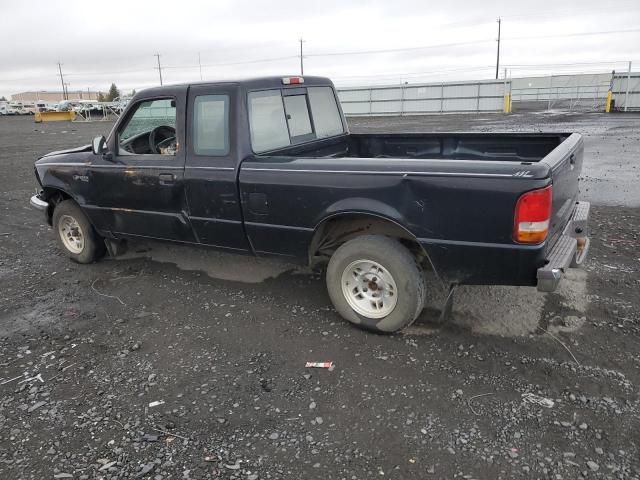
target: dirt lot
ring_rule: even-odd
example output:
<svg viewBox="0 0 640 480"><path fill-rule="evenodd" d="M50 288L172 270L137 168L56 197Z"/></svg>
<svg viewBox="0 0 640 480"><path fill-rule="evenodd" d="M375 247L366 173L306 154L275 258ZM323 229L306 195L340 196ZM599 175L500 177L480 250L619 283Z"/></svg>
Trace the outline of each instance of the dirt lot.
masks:
<svg viewBox="0 0 640 480"><path fill-rule="evenodd" d="M440 328L431 323L438 309L436 294L415 326L400 335L380 336L364 333L341 321L331 308L322 277L281 264L193 249L141 244L122 260L106 259L89 267L72 264L60 253L42 216L27 205L34 188L33 159L48 151L87 143L96 133L107 133L110 123L35 125L30 118L0 118L0 479L95 478L193 479L200 478L270 479L473 478L640 478L640 239L640 166L640 115L534 115L509 116L446 116L352 120L353 131L378 130L557 130L579 131L586 135L583 197L592 201L592 251L586 269L571 276L558 293L544 295L527 288L466 288L460 294L452 322ZM333 371L304 369L305 361L334 361Z"/></svg>

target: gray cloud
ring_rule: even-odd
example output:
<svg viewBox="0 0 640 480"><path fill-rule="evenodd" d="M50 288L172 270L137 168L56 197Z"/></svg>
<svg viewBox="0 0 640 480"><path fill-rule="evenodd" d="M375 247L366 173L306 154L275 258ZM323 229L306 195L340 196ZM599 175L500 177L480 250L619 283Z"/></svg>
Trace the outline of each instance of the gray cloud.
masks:
<svg viewBox="0 0 640 480"><path fill-rule="evenodd" d="M637 29L640 22L640 3L621 0L605 6L601 1L540 1L532 3L463 0L438 3L414 0L374 1L324 0L320 3L289 0L253 1L243 0L134 2L119 0L108 2L51 0L26 2L0 1L0 9L5 20L0 31L0 92L3 96L23 90L60 88L56 62L61 61L71 89L106 89L113 80L124 89L139 88L158 84L154 53L160 53L166 82L199 81L198 56L200 52L204 79L226 78L298 72L298 37L305 37L305 72L333 77L337 84L382 83L492 77L495 59L496 16L504 17L502 63L514 65L582 64L539 67L512 67L512 75L570 71L605 71L625 68L624 60L639 61L640 32L591 36L551 37L561 33ZM317 56L330 53L410 48L445 44L461 45L370 54ZM262 59L276 59L268 62L244 63ZM520 39L534 35L548 38Z"/></svg>

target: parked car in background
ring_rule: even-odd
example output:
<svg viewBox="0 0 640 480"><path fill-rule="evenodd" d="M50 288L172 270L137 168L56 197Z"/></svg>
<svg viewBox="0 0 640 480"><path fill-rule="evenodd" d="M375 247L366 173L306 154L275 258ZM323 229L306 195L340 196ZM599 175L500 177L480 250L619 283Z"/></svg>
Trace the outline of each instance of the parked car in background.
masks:
<svg viewBox="0 0 640 480"><path fill-rule="evenodd" d="M23 102L22 106L24 115L25 114L31 115L35 114L36 110L36 106L35 102Z"/></svg>
<svg viewBox="0 0 640 480"><path fill-rule="evenodd" d="M38 112L45 112L50 111L50 109L49 104L43 101L36 101L35 104L35 111Z"/></svg>
<svg viewBox="0 0 640 480"><path fill-rule="evenodd" d="M141 237L217 248L239 253L280 257L312 266L325 265L328 294L340 316L360 327L378 332L392 332L410 325L423 310L427 287L424 270L432 270L450 290L449 301L457 284L474 284L537 286L540 291L554 291L567 268L580 265L588 252L587 222L590 204L578 201L578 184L583 158L583 138L577 133L404 133L350 134L331 81L320 77L270 77L249 80L167 86L142 91L133 98L107 138L98 136L91 145L46 155L35 163L36 177L43 190L31 198L32 205L43 210L67 256L79 263L92 263L108 249L114 253L125 239Z"/></svg>
<svg viewBox="0 0 640 480"><path fill-rule="evenodd" d="M131 96L125 96L121 97L116 97L113 101L108 103L108 105L114 113L120 114L124 111L131 99Z"/></svg>
<svg viewBox="0 0 640 480"><path fill-rule="evenodd" d="M30 111L26 109L25 108L22 102L10 102L7 108L7 111L9 115L29 115Z"/></svg>
<svg viewBox="0 0 640 480"><path fill-rule="evenodd" d="M97 102L85 100L80 100L77 105L72 108L76 113L83 115L88 115L94 113L102 112L102 105Z"/></svg>
<svg viewBox="0 0 640 480"><path fill-rule="evenodd" d="M64 100L58 103L56 107L56 111L71 111L75 109L80 107L81 104L78 101Z"/></svg>

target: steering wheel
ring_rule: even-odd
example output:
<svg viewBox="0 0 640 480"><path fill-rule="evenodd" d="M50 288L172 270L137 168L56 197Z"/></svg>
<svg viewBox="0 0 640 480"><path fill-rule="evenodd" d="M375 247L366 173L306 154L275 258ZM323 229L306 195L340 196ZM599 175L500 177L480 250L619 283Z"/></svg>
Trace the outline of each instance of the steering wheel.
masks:
<svg viewBox="0 0 640 480"><path fill-rule="evenodd" d="M149 134L149 148L151 152L155 154L159 154L160 152L158 147L166 142L171 139L175 139L176 133L175 128L166 125L162 125L154 128Z"/></svg>

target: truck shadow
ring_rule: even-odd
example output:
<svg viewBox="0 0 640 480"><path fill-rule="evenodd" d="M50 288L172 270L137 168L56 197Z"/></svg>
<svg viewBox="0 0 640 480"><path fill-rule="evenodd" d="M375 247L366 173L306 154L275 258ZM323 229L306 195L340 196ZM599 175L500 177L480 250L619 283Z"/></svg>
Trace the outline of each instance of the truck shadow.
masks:
<svg viewBox="0 0 640 480"><path fill-rule="evenodd" d="M427 297L424 310L413 325L403 331L404 335L432 335L442 328L457 328L477 334L504 337L526 336L547 327L550 323L563 324L566 317L570 323L577 324L573 319L583 317L587 306L586 287L586 272L572 269L561 284L559 290L552 294L542 293L531 287L485 286L462 286L457 288L451 319L442 326L439 322L440 312L446 293L433 278L427 277ZM313 273L310 269L278 259L268 258L257 258L252 256L221 252L206 248L147 241L130 242L127 253L117 257L117 262L142 258L156 262L172 264L181 270L202 272L212 279L250 284L266 284L281 292L285 299L290 289L301 288L311 309L325 304L330 310L330 302L325 290L324 277ZM299 303L302 297L296 294L291 303Z"/></svg>
<svg viewBox="0 0 640 480"><path fill-rule="evenodd" d="M551 294L539 292L533 287L493 286L462 286L457 289L450 324L477 334L508 337L525 336L535 332L540 333L540 329L549 327L562 329L562 325L566 325L569 329L576 328L581 322L576 320L584 317L587 307L586 272L582 270L569 270L557 291ZM413 331L417 334L429 334L438 323L441 307L444 301L444 296L440 289L435 288L429 290L425 309L413 325Z"/></svg>

